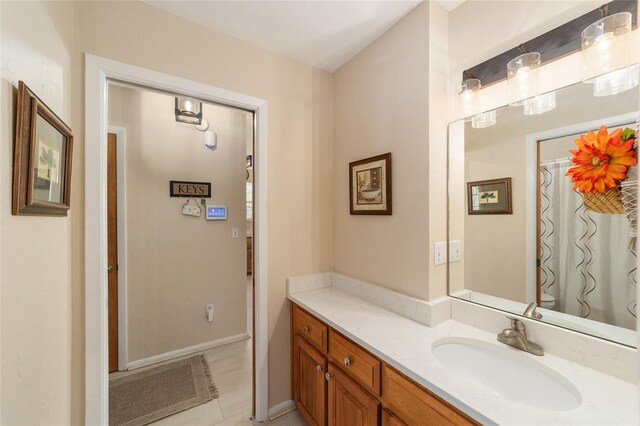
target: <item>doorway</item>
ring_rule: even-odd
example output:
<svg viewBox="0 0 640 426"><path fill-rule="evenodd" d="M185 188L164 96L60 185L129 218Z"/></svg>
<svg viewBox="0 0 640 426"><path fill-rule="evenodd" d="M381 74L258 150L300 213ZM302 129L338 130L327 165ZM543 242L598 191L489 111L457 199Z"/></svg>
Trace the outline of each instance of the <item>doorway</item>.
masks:
<svg viewBox="0 0 640 426"><path fill-rule="evenodd" d="M98 142L87 144L85 154L85 201L86 205L85 268L87 281L96 284L86 286L85 313L85 360L86 384L85 388L86 424L106 424L108 420L108 306L107 301L108 287L107 256L108 252L106 211L107 187L107 128L106 115L108 78L112 78L161 91L181 94L216 103L253 111L256 147L254 169L254 226L253 241L255 297L255 327L253 332L255 341L255 379L253 387L255 394L254 412L257 420L265 421L268 413L267 382L268 363L267 358L267 255L266 210L261 208L266 205L266 139L267 105L263 100L94 56L85 54L86 90L86 138Z"/></svg>

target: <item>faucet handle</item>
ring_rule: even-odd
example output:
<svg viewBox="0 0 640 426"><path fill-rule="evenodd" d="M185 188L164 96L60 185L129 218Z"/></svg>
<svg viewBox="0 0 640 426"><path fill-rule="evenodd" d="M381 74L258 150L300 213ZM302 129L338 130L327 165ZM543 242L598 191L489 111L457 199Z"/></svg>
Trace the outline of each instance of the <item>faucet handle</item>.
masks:
<svg viewBox="0 0 640 426"><path fill-rule="evenodd" d="M538 320L542 319L542 314L536 311L537 307L537 302L533 302L528 305L523 314L523 316Z"/></svg>
<svg viewBox="0 0 640 426"><path fill-rule="evenodd" d="M525 330L525 325L519 318L512 316L507 315L506 318L510 320L511 324L511 328L515 330L520 332L524 332Z"/></svg>

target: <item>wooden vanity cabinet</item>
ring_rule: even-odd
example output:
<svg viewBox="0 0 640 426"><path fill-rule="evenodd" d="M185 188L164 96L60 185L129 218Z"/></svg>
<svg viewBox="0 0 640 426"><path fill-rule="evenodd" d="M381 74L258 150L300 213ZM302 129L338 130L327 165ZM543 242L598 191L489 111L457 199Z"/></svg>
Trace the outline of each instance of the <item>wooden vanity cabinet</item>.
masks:
<svg viewBox="0 0 640 426"><path fill-rule="evenodd" d="M293 348L294 352L294 373L293 371L294 400L299 411L310 425L317 426L324 426L326 423L327 401L327 381L325 377L325 373L327 369L327 358L299 336L296 336Z"/></svg>
<svg viewBox="0 0 640 426"><path fill-rule="evenodd" d="M309 424L315 426L406 426L477 425L475 421L446 402L382 361L349 339L329 327L321 321L291 302L292 386L293 399L299 411Z"/></svg>
<svg viewBox="0 0 640 426"><path fill-rule="evenodd" d="M367 392L339 368L332 363L329 364L328 389L328 426L378 426L379 420L380 402Z"/></svg>
<svg viewBox="0 0 640 426"><path fill-rule="evenodd" d="M384 365L382 373L382 400L386 407L410 425L417 425L424 424L441 426L452 425L472 425L477 423L441 399L412 381L388 365Z"/></svg>

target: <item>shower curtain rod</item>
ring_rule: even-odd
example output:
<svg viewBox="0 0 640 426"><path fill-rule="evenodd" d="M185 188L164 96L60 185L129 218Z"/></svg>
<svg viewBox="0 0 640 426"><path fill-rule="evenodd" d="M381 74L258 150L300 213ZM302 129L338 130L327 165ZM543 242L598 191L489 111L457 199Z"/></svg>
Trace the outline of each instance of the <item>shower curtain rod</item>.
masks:
<svg viewBox="0 0 640 426"><path fill-rule="evenodd" d="M540 163L541 167L543 165L550 165L557 164L570 161L570 157L565 157L567 158L561 158L552 160L548 160Z"/></svg>

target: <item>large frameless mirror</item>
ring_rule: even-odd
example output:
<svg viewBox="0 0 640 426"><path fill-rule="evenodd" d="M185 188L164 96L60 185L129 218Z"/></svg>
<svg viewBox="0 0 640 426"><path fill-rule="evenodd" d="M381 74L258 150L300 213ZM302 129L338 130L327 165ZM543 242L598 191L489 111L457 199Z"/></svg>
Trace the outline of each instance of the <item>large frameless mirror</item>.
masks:
<svg viewBox="0 0 640 426"><path fill-rule="evenodd" d="M542 114L524 115L528 108L508 106L497 109L493 126L475 129L471 122L460 121L449 124L449 244L460 244L462 256L459 262L449 263L449 292L451 296L522 315L529 304L534 303L543 321L631 346L636 346L636 229L637 176L635 135L638 130L639 93L636 89L610 96L595 97L591 84L578 83L555 92L555 108Z"/></svg>

